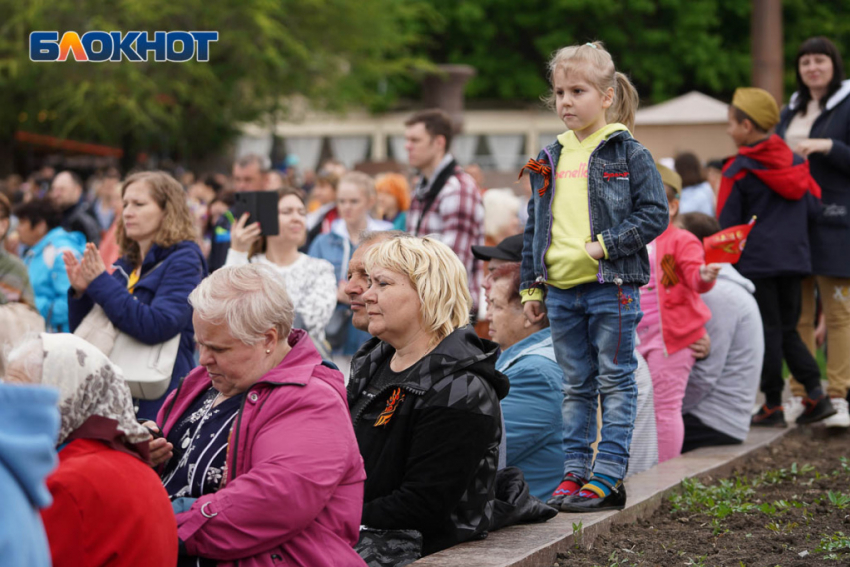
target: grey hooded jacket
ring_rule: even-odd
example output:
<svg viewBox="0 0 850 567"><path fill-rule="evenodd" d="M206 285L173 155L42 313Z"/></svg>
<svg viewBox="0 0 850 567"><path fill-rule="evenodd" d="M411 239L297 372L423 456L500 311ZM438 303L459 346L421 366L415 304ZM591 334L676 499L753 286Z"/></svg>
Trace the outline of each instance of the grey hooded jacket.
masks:
<svg viewBox="0 0 850 567"><path fill-rule="evenodd" d="M731 264L724 264L714 288L701 296L713 315L705 326L711 341L711 352L709 357L696 363L690 374L681 413L694 415L706 425L731 437L744 440L748 434L750 422L750 413L755 401L760 381L764 352L764 342L762 322L758 307L752 294L755 288L752 282L740 275Z"/></svg>

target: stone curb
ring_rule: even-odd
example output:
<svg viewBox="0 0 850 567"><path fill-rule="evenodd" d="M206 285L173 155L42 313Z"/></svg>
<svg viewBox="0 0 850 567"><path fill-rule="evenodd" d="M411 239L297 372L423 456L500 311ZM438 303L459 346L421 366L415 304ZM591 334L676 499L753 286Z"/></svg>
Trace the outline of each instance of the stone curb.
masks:
<svg viewBox="0 0 850 567"><path fill-rule="evenodd" d="M609 532L614 525L628 523L650 516L670 493L686 478L702 479L713 476L727 476L739 464L753 453L775 443L792 429L752 429L745 443L741 445L703 448L668 461L627 479L628 504L625 510L592 514L573 514L561 513L547 523L513 526L492 533L484 540L465 543L416 561L413 567L551 567L556 560L558 552L566 551L575 544L590 545L598 535Z"/></svg>

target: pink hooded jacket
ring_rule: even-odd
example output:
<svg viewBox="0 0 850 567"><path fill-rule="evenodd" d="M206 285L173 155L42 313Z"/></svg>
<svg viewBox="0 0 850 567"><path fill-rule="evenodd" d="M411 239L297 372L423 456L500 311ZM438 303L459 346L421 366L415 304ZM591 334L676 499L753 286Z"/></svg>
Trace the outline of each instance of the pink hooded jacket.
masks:
<svg viewBox="0 0 850 567"><path fill-rule="evenodd" d="M702 300L700 294L709 292L716 283L703 281L700 274L700 267L705 263L705 253L701 242L691 233L679 228L672 223L656 240L656 264L652 266L656 278L662 334L667 354L672 354L681 350L706 335L705 324L711 317L711 312Z"/></svg>
<svg viewBox="0 0 850 567"><path fill-rule="evenodd" d="M311 567L345 567L366 565L352 547L358 540L363 501L365 473L347 406L343 377L339 372L321 365L321 357L303 330L294 330L288 339L292 349L285 359L248 390L231 434L227 458L227 483L215 493L198 498L189 511L177 515L178 534L189 554L218 560L221 567L261 567L281 565ZM197 367L187 376L180 388L168 397L157 420L166 436L196 398L212 384L205 368Z"/></svg>

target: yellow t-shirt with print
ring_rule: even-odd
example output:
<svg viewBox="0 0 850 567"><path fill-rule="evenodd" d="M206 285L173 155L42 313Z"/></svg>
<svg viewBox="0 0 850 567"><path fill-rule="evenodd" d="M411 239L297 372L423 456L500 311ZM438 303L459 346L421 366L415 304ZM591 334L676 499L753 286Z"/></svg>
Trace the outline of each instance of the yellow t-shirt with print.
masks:
<svg viewBox="0 0 850 567"><path fill-rule="evenodd" d="M585 245L591 241L588 198L588 164L590 156L601 142L615 132L629 129L624 124L614 123L606 125L580 142L572 130L557 136L562 148L556 170L552 208L551 243L545 255L545 262L548 278L546 283L561 289L567 289L585 283L596 281L599 263L587 253ZM523 293L523 302L543 299L542 289L534 289L529 294ZM604 243L598 239L604 250Z"/></svg>

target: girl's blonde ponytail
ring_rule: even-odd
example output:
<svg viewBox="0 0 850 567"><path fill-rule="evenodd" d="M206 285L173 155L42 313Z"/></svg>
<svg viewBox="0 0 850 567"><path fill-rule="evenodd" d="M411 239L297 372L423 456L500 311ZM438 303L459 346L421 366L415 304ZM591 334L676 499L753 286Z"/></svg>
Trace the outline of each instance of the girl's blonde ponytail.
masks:
<svg viewBox="0 0 850 567"><path fill-rule="evenodd" d="M606 113L606 119L609 124L617 122L624 124L632 133L634 129L635 114L639 104L639 97L637 91L627 76L620 72L616 72L614 77L615 81L615 94L613 102Z"/></svg>

